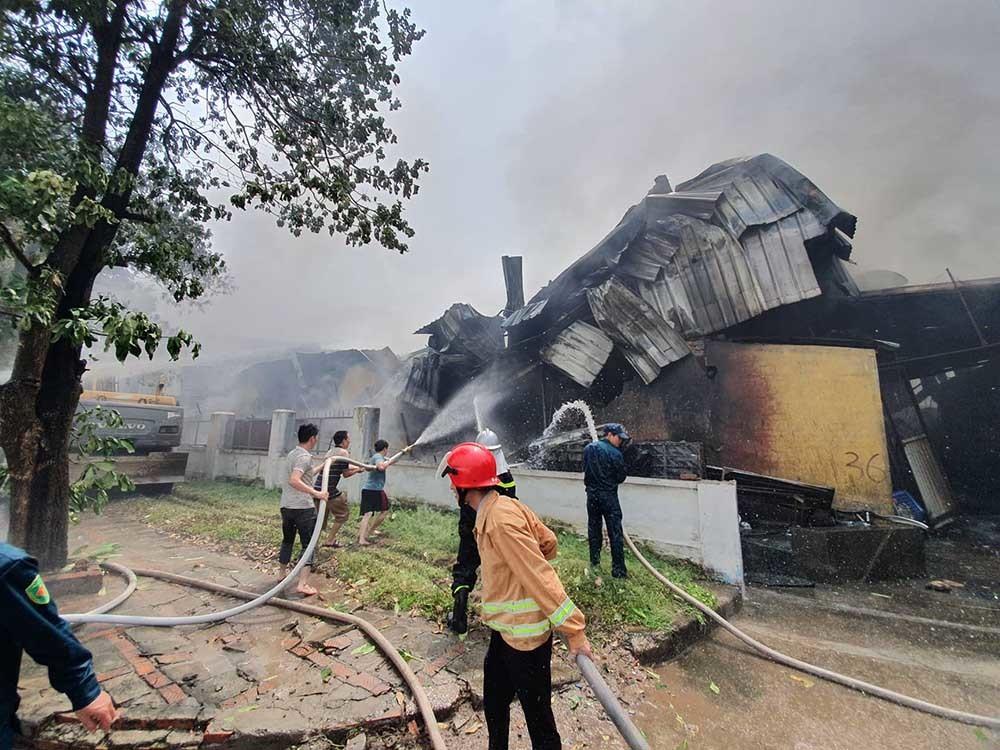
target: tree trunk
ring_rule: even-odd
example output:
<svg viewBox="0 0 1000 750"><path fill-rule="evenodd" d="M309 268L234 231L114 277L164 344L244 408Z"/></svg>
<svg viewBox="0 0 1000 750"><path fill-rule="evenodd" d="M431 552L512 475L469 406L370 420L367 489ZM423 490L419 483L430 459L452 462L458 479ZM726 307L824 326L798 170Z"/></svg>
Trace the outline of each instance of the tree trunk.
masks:
<svg viewBox="0 0 1000 750"><path fill-rule="evenodd" d="M68 461L72 424L82 389L81 382L86 363L80 360L81 347L64 340L52 342L48 328L34 326L21 335L11 380L0 389L0 441L7 458L11 495L9 542L24 549L37 558L43 571L59 568L66 564L69 515L69 478ZM78 267L69 279L58 312L63 316L67 309L88 304L96 271L92 265L88 268Z"/></svg>
<svg viewBox="0 0 1000 750"><path fill-rule="evenodd" d="M0 436L11 470L10 488L11 500L9 542L25 549L38 559L43 570L59 568L66 564L69 514L69 484L68 461L72 423L81 391L80 381L83 371L79 358L79 349L58 341L50 347L40 387L31 409L5 410Z"/></svg>

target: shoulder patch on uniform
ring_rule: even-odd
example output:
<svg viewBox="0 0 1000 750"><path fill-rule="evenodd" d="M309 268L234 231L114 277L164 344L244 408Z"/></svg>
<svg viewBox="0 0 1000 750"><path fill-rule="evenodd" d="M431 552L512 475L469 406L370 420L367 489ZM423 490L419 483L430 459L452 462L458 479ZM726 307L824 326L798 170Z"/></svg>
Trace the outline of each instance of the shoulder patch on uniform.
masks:
<svg viewBox="0 0 1000 750"><path fill-rule="evenodd" d="M37 574L25 590L28 597L33 603L40 605L45 605L49 603L51 599L48 591L41 576Z"/></svg>

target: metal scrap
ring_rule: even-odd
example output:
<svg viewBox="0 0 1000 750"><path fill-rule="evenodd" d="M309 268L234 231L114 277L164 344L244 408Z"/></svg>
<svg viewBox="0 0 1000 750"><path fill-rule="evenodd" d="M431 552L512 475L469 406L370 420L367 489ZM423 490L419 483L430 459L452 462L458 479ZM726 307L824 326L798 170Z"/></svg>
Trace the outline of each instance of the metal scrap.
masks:
<svg viewBox="0 0 1000 750"><path fill-rule="evenodd" d="M662 368L690 354L690 349L680 334L646 302L634 294L619 280L612 278L600 286L587 291L587 299L594 317L603 331L620 346L624 355L640 375L646 384L652 383L659 375Z"/></svg>
<svg viewBox="0 0 1000 750"><path fill-rule="evenodd" d="M548 344L541 350L540 355L544 361L562 371L580 385L589 388L597 377L613 350L614 342L599 329L581 321L576 321L562 331Z"/></svg>

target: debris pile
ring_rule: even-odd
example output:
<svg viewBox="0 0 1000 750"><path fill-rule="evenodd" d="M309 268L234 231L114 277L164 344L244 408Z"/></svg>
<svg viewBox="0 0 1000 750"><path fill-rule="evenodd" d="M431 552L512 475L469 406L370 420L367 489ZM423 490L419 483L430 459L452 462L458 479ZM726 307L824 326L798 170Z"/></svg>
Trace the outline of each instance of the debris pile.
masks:
<svg viewBox="0 0 1000 750"><path fill-rule="evenodd" d="M929 406L960 400L950 381L997 383L996 345L986 337L1000 322L1000 280L882 289L861 290L848 269L858 218L835 203L810 179L774 155L764 154L721 162L674 188L663 175L605 238L524 303L520 258L503 257L507 304L495 316L460 303L417 332L430 334L427 348L409 358L381 397L402 406L411 436L418 433L444 404L467 398L468 422L453 437L471 437L474 428L471 398L488 394L484 420L503 434L508 455L537 467L578 471L583 430L538 440L559 404L579 398L594 406L597 420L626 422L634 439L632 465L638 475L704 477L706 465L739 479L741 506L749 518L817 525L831 523L832 513L894 513L893 491L907 492L925 507L931 524L947 523L958 505L944 462L954 456L968 470L970 452L959 434L944 435L944 420L926 418ZM992 396L986 412L1000 418L1000 402ZM997 441L991 440L985 450L995 459ZM687 466L675 459L687 450Z"/></svg>

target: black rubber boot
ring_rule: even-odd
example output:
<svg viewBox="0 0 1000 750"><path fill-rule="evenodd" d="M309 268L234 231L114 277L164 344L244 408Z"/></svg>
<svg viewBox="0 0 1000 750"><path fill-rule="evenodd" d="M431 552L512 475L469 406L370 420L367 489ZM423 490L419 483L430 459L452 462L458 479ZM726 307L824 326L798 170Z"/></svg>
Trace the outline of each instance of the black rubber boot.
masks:
<svg viewBox="0 0 1000 750"><path fill-rule="evenodd" d="M468 629L468 620L467 613L469 590L463 587L454 594L454 605L452 613L448 615L447 622L449 629L455 633L460 635L466 633Z"/></svg>

